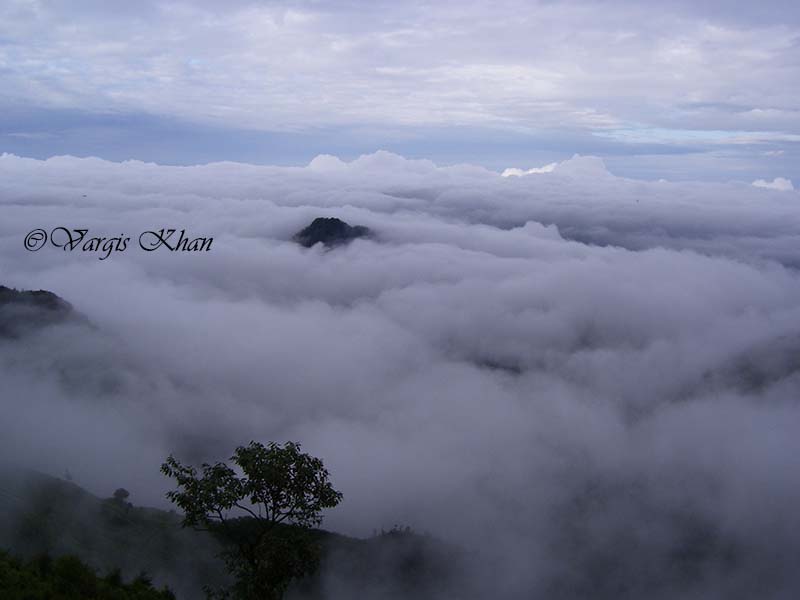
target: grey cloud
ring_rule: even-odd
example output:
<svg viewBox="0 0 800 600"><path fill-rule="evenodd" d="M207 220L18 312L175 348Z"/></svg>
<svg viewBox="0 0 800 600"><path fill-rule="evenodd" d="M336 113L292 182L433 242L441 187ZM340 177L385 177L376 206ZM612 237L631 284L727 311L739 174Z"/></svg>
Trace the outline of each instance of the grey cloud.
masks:
<svg viewBox="0 0 800 600"><path fill-rule="evenodd" d="M186 168L63 157L40 161L5 155L0 159L0 265L5 285L53 289L88 316L96 328L58 327L14 346L0 345L4 409L15 418L3 422L0 449L58 474L68 467L79 481L101 492L121 477L141 501L163 503L158 463L170 451L194 460L217 459L248 439L299 440L323 458L346 497L325 524L344 533L363 534L400 521L477 550L484 569L474 568L475 577L502 582L497 597L542 595L669 598L790 597L800 584L789 558L798 552L797 481L800 306L798 194L735 184L644 182L613 177L596 158L576 157L547 172L507 178L475 166L446 167L378 152L349 163L323 156L304 168L261 167L228 163ZM125 251L105 260L49 248L27 254L21 242L28 229L59 226L87 227L103 236L169 226L216 237L211 253L187 255ZM372 228L377 237L331 251L294 245L290 236L316 216L333 216ZM465 574L466 588L483 589Z"/></svg>

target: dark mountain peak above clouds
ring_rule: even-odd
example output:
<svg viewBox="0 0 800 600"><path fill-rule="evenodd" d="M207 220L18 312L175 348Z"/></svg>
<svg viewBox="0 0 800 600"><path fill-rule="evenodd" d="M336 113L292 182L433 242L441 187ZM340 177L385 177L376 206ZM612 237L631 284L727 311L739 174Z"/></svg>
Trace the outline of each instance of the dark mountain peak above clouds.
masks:
<svg viewBox="0 0 800 600"><path fill-rule="evenodd" d="M73 319L78 320L83 318L73 308L71 304L53 293L45 290L18 290L0 285L0 338L18 338L27 331Z"/></svg>
<svg viewBox="0 0 800 600"><path fill-rule="evenodd" d="M294 235L293 240L305 247L310 247L320 242L329 247L333 247L346 244L357 238L367 238L372 236L372 231L365 226L358 225L352 226L338 218L330 217L318 217L312 223Z"/></svg>
<svg viewBox="0 0 800 600"><path fill-rule="evenodd" d="M45 290L18 290L0 285L0 307L12 304L24 304L39 307L43 309L56 311L63 310L71 310L71 305L67 302L55 294Z"/></svg>

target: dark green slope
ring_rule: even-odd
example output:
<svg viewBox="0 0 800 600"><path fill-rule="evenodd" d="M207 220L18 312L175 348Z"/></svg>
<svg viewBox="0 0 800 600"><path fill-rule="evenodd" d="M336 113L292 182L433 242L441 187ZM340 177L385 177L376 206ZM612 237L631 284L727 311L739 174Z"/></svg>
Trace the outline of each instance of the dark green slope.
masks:
<svg viewBox="0 0 800 600"><path fill-rule="evenodd" d="M124 577L131 578L145 570L158 585L167 584L181 595L198 593L203 584L217 584L223 582L223 572L217 556L220 546L210 535L180 528L180 518L177 514L156 509L136 507L118 500L97 498L73 483L34 472L4 468L0 473L0 547L26 558L47 554L53 556L73 554L103 574L119 568Z"/></svg>
<svg viewBox="0 0 800 600"><path fill-rule="evenodd" d="M166 585L180 598L203 598L202 586L219 587L227 581L223 563L216 555L232 537L221 532L217 535L180 528L180 515L173 512L134 506L119 500L98 498L71 482L30 471L0 468L0 549L28 561L45 554L54 557L74 555L102 576L118 570L125 581L131 581L144 571L158 587ZM287 597L297 600L340 597L382 597L445 598L455 579L464 556L452 547L430 537L397 528L368 539L357 539L321 530L310 531L321 547L321 566L318 573L292 586ZM234 521L234 529L247 533L248 519Z"/></svg>
<svg viewBox="0 0 800 600"><path fill-rule="evenodd" d="M26 562L0 551L0 599L9 600L175 600L174 594L167 589L157 590L146 576L140 576L127 583L123 581L119 573L113 572L104 577L100 577L89 567L74 556L64 556L54 559L43 557Z"/></svg>

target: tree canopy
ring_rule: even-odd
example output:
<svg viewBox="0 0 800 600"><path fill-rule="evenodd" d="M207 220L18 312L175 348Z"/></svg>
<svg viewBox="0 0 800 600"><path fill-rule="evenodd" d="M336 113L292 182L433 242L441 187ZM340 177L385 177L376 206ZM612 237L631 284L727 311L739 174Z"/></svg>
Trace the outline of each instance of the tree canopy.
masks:
<svg viewBox="0 0 800 600"><path fill-rule="evenodd" d="M290 441L283 445L272 442L266 445L253 441L249 445L238 447L230 459L234 467L222 462L202 464L200 468L184 465L171 455L161 467L163 474L176 480L178 489L167 493L167 497L184 511L183 526L225 533L231 545L224 555L229 570L237 582L230 592L238 598L280 598L291 580L310 573L316 568L319 560L318 549L306 531L321 524L323 510L338 505L343 495L332 487L327 470L320 459L302 452L299 444Z"/></svg>

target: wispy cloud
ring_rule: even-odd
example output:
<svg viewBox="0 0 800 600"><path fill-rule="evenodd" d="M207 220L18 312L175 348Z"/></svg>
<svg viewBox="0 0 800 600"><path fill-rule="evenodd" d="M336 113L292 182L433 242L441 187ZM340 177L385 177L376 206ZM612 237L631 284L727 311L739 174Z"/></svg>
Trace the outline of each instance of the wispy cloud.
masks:
<svg viewBox="0 0 800 600"><path fill-rule="evenodd" d="M503 124L518 128L573 127L594 130L640 123L645 128L669 128L682 117L698 121L713 114L717 129L741 129L741 119L768 121L775 130L797 134L799 83L794 75L798 27L779 22L754 24L728 22L721 13L700 16L689 7L651 8L622 2L594 3L466 2L457 11L448 3L377 4L367 7L344 4L234 2L222 9L210 3L140 3L119 12L114 4L40 4L16 0L3 4L0 58L3 102L98 111L138 111L224 125L273 130L351 124ZM712 108L734 99L743 109L735 114Z"/></svg>
<svg viewBox="0 0 800 600"><path fill-rule="evenodd" d="M350 157L384 148L450 163L467 160L498 169L561 161L575 153L603 155L614 171L633 176L751 181L760 177L800 177L800 82L796 69L800 23L797 5L776 0L760 3L758 12L720 2L643 4L624 1L499 1L371 3L237 0L226 3L175 1L51 3L11 0L0 5L0 150L41 157L62 153L189 163L223 159L301 164L320 152L335 152ZM56 140L43 139L38 132L59 134ZM20 114L37 126L15 122ZM7 136L32 131L34 137Z"/></svg>

